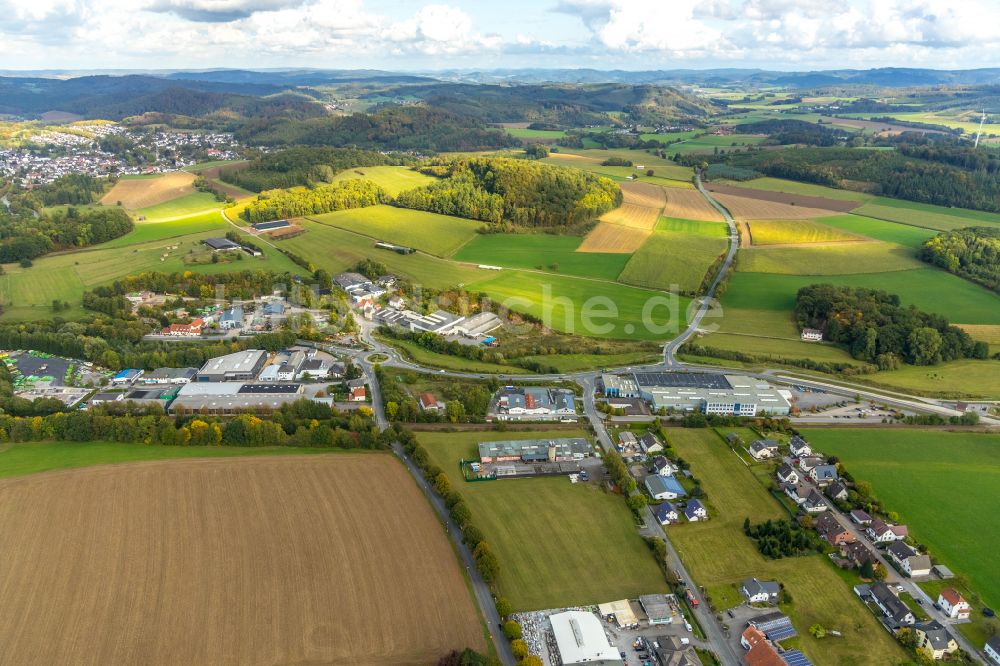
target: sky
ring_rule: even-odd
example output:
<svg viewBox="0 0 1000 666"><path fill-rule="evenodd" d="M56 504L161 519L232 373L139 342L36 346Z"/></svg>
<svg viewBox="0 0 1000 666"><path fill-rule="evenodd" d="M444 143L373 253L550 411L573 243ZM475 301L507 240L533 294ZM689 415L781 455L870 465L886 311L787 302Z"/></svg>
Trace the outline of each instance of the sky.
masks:
<svg viewBox="0 0 1000 666"><path fill-rule="evenodd" d="M953 69L1000 66L1000 3L996 0L455 0L436 2L413 0L0 0L0 69L23 70L270 68L299 67L411 71L545 67L610 69L745 68L796 70L889 67L927 67Z"/></svg>

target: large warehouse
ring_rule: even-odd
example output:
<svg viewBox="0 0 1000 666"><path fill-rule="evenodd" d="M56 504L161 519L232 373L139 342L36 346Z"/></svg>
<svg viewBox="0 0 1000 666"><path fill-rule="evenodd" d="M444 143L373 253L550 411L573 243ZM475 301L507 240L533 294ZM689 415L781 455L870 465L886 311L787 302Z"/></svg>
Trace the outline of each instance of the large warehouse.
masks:
<svg viewBox="0 0 1000 666"><path fill-rule="evenodd" d="M480 461L484 463L499 462L557 462L582 459L591 455L592 449L589 442L582 438L559 438L540 440L507 440L479 442Z"/></svg>
<svg viewBox="0 0 1000 666"><path fill-rule="evenodd" d="M264 350L247 350L209 359L199 371L196 378L198 382L213 382L246 381L256 379L266 363L268 356Z"/></svg>
<svg viewBox="0 0 1000 666"><path fill-rule="evenodd" d="M278 410L284 404L294 402L303 398L303 385L295 383L265 384L261 383L215 382L200 383L196 382L182 386L170 407L171 413L204 413L224 415L254 410Z"/></svg>
<svg viewBox="0 0 1000 666"><path fill-rule="evenodd" d="M669 372L636 372L633 376L642 397L657 409L664 408L670 411L693 412L699 411L708 414L752 416L763 414L783 416L790 412L790 403L783 393L766 382L742 375L724 375L719 373Z"/></svg>
<svg viewBox="0 0 1000 666"><path fill-rule="evenodd" d="M565 665L586 664L590 666L621 666L623 662L617 649L610 644L599 619L594 613L581 611L566 611L549 617L561 658L561 663Z"/></svg>

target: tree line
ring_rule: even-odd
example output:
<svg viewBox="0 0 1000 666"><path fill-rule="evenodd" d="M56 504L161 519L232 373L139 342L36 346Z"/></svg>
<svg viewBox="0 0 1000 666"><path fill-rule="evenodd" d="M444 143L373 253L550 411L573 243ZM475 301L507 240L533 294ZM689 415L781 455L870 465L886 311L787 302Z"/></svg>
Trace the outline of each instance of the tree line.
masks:
<svg viewBox="0 0 1000 666"><path fill-rule="evenodd" d="M72 207L39 214L23 210L17 213L8 212L0 206L0 263L27 262L50 252L73 248L80 248L109 241L131 232L135 228L132 220L123 209L115 207L91 209L80 209Z"/></svg>
<svg viewBox="0 0 1000 666"><path fill-rule="evenodd" d="M286 190L270 190L259 194L257 199L249 202L241 214L242 218L251 223L261 222L371 206L388 201L389 197L385 190L373 182L365 179L353 179L309 188Z"/></svg>

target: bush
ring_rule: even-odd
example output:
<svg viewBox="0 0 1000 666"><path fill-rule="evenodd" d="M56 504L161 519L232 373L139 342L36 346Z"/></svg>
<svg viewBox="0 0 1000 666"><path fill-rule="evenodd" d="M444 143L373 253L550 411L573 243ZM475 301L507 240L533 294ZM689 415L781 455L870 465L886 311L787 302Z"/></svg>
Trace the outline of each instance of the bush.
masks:
<svg viewBox="0 0 1000 666"><path fill-rule="evenodd" d="M503 633L509 640L513 640L522 638L522 628L515 620L508 620L503 623Z"/></svg>

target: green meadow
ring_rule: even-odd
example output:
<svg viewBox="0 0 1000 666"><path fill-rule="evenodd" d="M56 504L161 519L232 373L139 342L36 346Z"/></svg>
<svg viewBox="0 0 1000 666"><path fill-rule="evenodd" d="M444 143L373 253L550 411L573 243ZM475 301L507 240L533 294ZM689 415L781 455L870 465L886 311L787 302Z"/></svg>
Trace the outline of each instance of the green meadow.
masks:
<svg viewBox="0 0 1000 666"><path fill-rule="evenodd" d="M756 273L825 276L833 275L918 270L927 265L915 258L912 249L893 244L875 241L861 243L849 242L809 246L783 247L779 245L748 248L739 250L737 271Z"/></svg>
<svg viewBox="0 0 1000 666"><path fill-rule="evenodd" d="M448 256L477 235L476 231L483 224L471 220L428 212L405 209L386 205L380 205L309 216L309 220L367 236L373 239L408 246L438 256Z"/></svg>
<svg viewBox="0 0 1000 666"><path fill-rule="evenodd" d="M192 215L213 209L217 210L222 207L212 194L201 192L194 192L153 206L132 211L134 219L145 217L144 222L154 222L171 220Z"/></svg>
<svg viewBox="0 0 1000 666"><path fill-rule="evenodd" d="M728 238L729 234L729 229L727 224L723 222L712 222L665 217L661 217L657 223L655 230L660 231L673 232L718 238Z"/></svg>
<svg viewBox="0 0 1000 666"><path fill-rule="evenodd" d="M363 179L369 180L380 186L388 192L390 196L395 196L403 191L430 184L436 180L432 177L403 166L376 166L374 167L361 167L354 169L349 169L338 174L332 181L337 182L346 180Z"/></svg>
<svg viewBox="0 0 1000 666"><path fill-rule="evenodd" d="M673 231L656 230L630 258L619 278L622 282L655 289L670 289L674 284L683 293L694 293L698 291L711 265L727 249L727 242L724 238ZM694 223L710 225L714 223Z"/></svg>
<svg viewBox="0 0 1000 666"><path fill-rule="evenodd" d="M581 253L575 251L583 239L575 236L562 236L543 234L479 234L460 249L452 258L457 261L522 269L534 269L563 274L615 280L625 267L630 255L614 253Z"/></svg>

